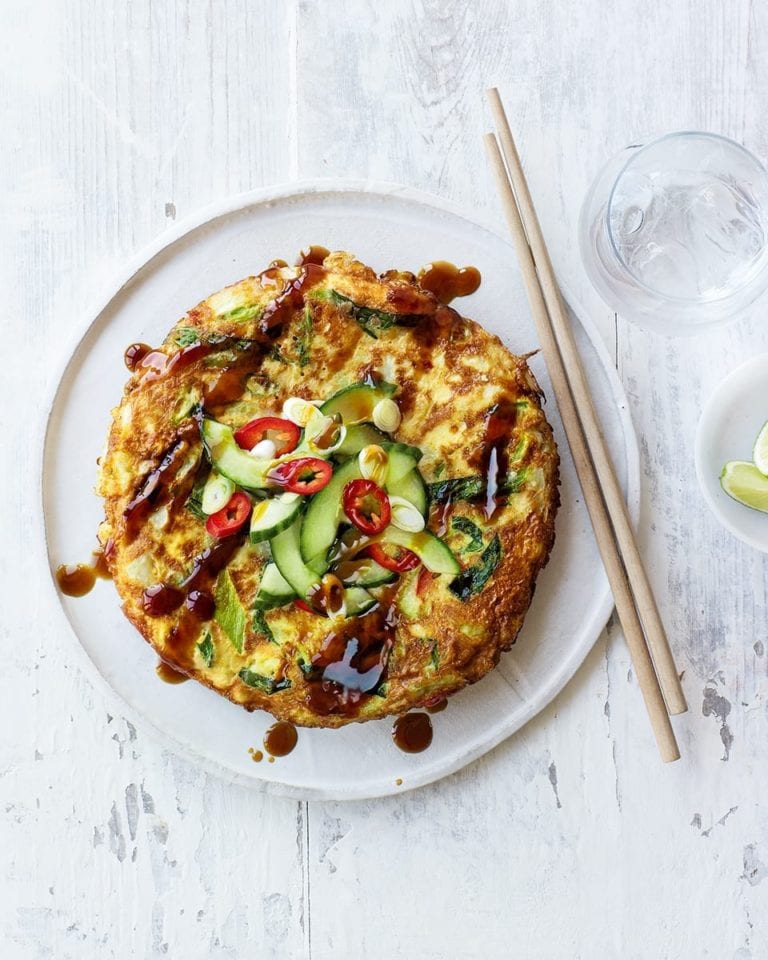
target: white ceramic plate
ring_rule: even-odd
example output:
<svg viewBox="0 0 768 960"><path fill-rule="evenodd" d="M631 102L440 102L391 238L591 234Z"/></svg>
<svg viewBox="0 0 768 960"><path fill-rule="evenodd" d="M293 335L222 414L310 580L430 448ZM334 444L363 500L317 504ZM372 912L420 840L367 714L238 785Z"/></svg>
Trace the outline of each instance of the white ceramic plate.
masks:
<svg viewBox="0 0 768 960"><path fill-rule="evenodd" d="M696 470L702 492L714 514L725 527L744 542L764 552L768 552L768 515L751 509L735 501L722 490L719 479L723 467L728 460L751 460L754 443L763 425L768 419L768 400L765 395L768 381L768 353L750 359L730 373L717 387L704 408L698 425L695 447Z"/></svg>
<svg viewBox="0 0 768 960"><path fill-rule="evenodd" d="M88 560L102 511L92 488L111 409L118 401L126 375L121 355L132 341L159 342L176 319L208 294L261 268L275 257L292 259L308 242L349 250L380 271L393 266L415 270L435 258L478 266L484 278L479 292L456 305L500 336L515 353L536 348L536 337L511 247L493 228L482 227L445 202L401 188L375 184L314 183L239 197L162 237L98 311L87 318L85 331L63 372L53 402L44 445L42 488L49 565ZM271 764L252 762L247 747L259 747L271 717L263 713L248 714L194 682L171 687L154 678L155 654L122 616L113 586L101 581L85 599L61 598L61 610L99 681L121 700L123 713L157 731L166 744L220 775L276 793L313 798L361 798L388 794L424 784L451 773L492 748L543 708L574 674L607 621L612 602L553 401L545 407L555 429L563 461L556 547L537 587L536 597L517 645L484 680L451 699L448 710L434 717L433 747L419 755L404 755L393 745L387 720L336 730L302 730L294 753ZM587 333L576 323L576 332L607 438L633 514L637 516L639 480L637 449L621 388L594 333ZM531 363L548 397L552 391L540 357Z"/></svg>

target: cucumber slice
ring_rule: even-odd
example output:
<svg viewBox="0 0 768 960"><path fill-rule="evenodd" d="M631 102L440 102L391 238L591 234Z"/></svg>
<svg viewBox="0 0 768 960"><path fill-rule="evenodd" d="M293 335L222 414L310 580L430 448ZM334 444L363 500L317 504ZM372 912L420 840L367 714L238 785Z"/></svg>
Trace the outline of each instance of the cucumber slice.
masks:
<svg viewBox="0 0 768 960"><path fill-rule="evenodd" d="M301 526L301 555L305 561L315 558L327 556L328 551L336 537L342 517L342 497L344 488L348 482L361 477L357 458L353 458L338 468L327 485L312 497Z"/></svg>
<svg viewBox="0 0 768 960"><path fill-rule="evenodd" d="M253 604L259 609L264 610L274 607L281 606L291 601L296 595L295 591L280 573L275 563L271 561L264 569L258 591Z"/></svg>
<svg viewBox="0 0 768 960"><path fill-rule="evenodd" d="M363 423L349 426L344 440L334 453L335 457L340 460L346 460L353 456L357 456L364 447L374 444L382 445L388 441L388 437L371 424Z"/></svg>
<svg viewBox="0 0 768 960"><path fill-rule="evenodd" d="M402 497L412 503L426 518L428 507L428 498L426 486L418 469L414 468L398 480L391 483L386 484L387 492L394 496Z"/></svg>
<svg viewBox="0 0 768 960"><path fill-rule="evenodd" d="M388 454L389 458L386 486L396 482L416 467L423 455L421 450L414 446L398 443L388 443L381 444Z"/></svg>
<svg viewBox="0 0 768 960"><path fill-rule="evenodd" d="M234 482L216 471L212 470L203 488L201 503L201 508L203 513L209 516L224 508L237 488Z"/></svg>
<svg viewBox="0 0 768 960"><path fill-rule="evenodd" d="M320 581L320 573L303 563L299 549L299 543L301 520L298 520L278 534L271 542L273 556L278 573L299 596L304 598L308 596ZM345 589L344 596L345 609L347 617L362 615L372 609L378 602L367 590L359 585ZM269 574L273 584L280 583L273 574Z"/></svg>
<svg viewBox="0 0 768 960"><path fill-rule="evenodd" d="M434 573L441 574L445 573L455 575L461 572L461 567L451 551L444 542L426 530L415 533L405 532L391 525L376 539L382 542L387 542L403 546L416 554L428 570Z"/></svg>
<svg viewBox="0 0 768 960"><path fill-rule="evenodd" d="M375 385L361 382L349 385L339 391L321 405L321 412L327 415L339 413L346 424L353 424L370 420L374 406L381 400L392 396L397 389L396 385L384 382Z"/></svg>
<svg viewBox="0 0 768 960"><path fill-rule="evenodd" d="M294 493L287 492L270 499L258 502L254 505L251 517L250 530L250 542L256 543L269 539L293 523L301 511L304 503L304 498Z"/></svg>
<svg viewBox="0 0 768 960"><path fill-rule="evenodd" d="M347 617L352 617L361 616L370 611L378 604L378 600L364 588L360 587L352 587L345 590L345 601Z"/></svg>
<svg viewBox="0 0 768 960"><path fill-rule="evenodd" d="M354 560L340 563L336 571L345 587L362 587L371 588L391 583L397 579L398 574L385 568L369 557L358 560Z"/></svg>
<svg viewBox="0 0 768 960"><path fill-rule="evenodd" d="M320 574L305 563L300 548L301 529L306 525L307 512L303 523L300 517L276 535L270 542L273 559L281 575L290 585L299 597L305 598L320 581Z"/></svg>
<svg viewBox="0 0 768 960"><path fill-rule="evenodd" d="M272 465L273 461L258 460L239 447L235 441L233 431L230 427L210 419L204 419L201 428L202 439L207 453L216 471L236 484L250 490L258 490L267 489L270 485L266 475Z"/></svg>

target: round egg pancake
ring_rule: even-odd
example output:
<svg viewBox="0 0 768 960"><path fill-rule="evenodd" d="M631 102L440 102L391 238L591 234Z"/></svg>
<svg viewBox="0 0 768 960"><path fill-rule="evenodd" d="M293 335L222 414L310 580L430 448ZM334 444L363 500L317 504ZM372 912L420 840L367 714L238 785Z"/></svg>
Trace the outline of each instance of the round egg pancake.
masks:
<svg viewBox="0 0 768 960"><path fill-rule="evenodd" d="M558 498L558 456L552 432L541 408L541 392L524 358L512 355L496 337L439 300L410 273L392 270L380 276L345 252L321 253L288 268L282 261L209 297L178 321L158 350L136 345L126 353L132 373L113 418L97 484L106 509L99 536L126 615L165 663L250 710L258 708L299 725L332 727L389 715L437 702L487 674L516 639L553 541Z"/></svg>

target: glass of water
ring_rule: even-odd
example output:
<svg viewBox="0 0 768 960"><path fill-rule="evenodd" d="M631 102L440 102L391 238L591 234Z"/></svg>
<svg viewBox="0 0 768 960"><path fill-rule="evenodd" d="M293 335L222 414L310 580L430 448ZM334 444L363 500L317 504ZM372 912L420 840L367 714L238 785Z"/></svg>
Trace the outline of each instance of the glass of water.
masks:
<svg viewBox="0 0 768 960"><path fill-rule="evenodd" d="M737 143L719 135L697 132L672 133L642 145L631 145L606 165L585 199L580 218L580 246L587 274L608 304L618 312L647 327L673 335L695 332L699 328L739 317L768 289L768 172L753 154Z"/></svg>

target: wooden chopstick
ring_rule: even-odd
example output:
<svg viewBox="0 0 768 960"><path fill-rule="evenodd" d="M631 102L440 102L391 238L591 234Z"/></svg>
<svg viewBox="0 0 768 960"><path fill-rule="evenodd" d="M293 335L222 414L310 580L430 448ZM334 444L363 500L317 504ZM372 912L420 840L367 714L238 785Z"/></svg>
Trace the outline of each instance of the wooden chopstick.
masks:
<svg viewBox="0 0 768 960"><path fill-rule="evenodd" d="M493 87L487 93L503 154L548 311L595 469L638 609L668 711L672 715L683 713L688 709L666 633L637 545L625 503L597 418L589 389L548 251L499 92Z"/></svg>
<svg viewBox="0 0 768 960"><path fill-rule="evenodd" d="M635 672L646 706L661 757L666 762L677 760L680 754L661 690L647 646L624 566L618 552L609 516L602 495L552 326L516 200L495 135L489 133L484 137L489 158L515 246L541 346L578 476L629 650Z"/></svg>

